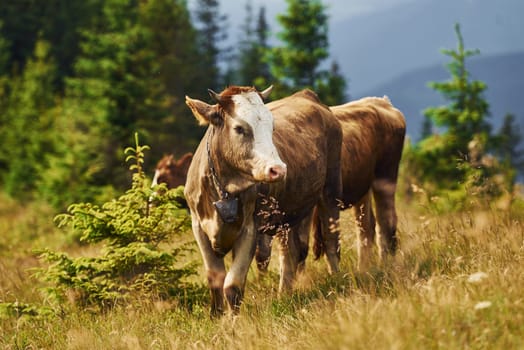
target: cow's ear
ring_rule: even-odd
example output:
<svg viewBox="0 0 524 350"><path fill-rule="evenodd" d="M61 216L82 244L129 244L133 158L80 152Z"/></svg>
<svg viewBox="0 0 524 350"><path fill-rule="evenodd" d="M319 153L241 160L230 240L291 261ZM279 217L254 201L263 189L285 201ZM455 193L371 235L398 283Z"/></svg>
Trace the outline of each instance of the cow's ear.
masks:
<svg viewBox="0 0 524 350"><path fill-rule="evenodd" d="M206 103L196 99L192 99L186 96L186 104L191 110L193 114L198 121L200 125L216 124L220 123L220 117L218 113L217 105L210 105Z"/></svg>

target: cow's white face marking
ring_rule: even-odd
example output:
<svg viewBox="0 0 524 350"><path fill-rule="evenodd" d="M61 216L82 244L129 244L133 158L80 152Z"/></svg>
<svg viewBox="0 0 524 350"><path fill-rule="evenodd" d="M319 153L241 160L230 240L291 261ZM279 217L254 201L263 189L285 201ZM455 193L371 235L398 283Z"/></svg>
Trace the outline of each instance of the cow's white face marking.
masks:
<svg viewBox="0 0 524 350"><path fill-rule="evenodd" d="M247 124L251 129L253 141L252 146L253 172L252 174L255 179L261 181L273 181L286 175L286 164L281 160L277 150L273 142L273 116L257 92L252 91L232 96L232 100L235 105L233 119ZM283 173L275 175L274 171ZM238 128L243 126L239 123ZM232 127L235 128L235 123Z"/></svg>

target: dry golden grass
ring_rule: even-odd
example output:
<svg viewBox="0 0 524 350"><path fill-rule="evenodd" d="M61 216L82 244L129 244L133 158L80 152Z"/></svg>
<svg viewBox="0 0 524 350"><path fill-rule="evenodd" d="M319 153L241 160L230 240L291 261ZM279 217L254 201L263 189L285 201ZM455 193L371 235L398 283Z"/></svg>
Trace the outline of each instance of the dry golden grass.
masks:
<svg viewBox="0 0 524 350"><path fill-rule="evenodd" d="M440 215L414 205L399 210L400 250L394 260L365 274L355 272L355 235L350 212L343 212L342 223L344 229L341 273L328 277L326 262L308 259L306 271L299 279L296 290L292 295L279 297L276 291L278 283L277 259L272 260L269 275L259 280L253 264L240 316L213 320L209 319L206 301L190 310L176 308L176 303L145 300L137 305L112 310L102 314L71 307L65 313L51 317L6 317L0 320L0 347L8 349L271 349L516 349L524 348L524 223L523 214L506 211L484 210ZM23 208L3 199L0 220L3 236L0 240L0 303L17 301L41 304L47 303L38 290L39 284L25 270L37 263L30 250L46 244L53 248L65 246L70 253L78 252L79 247L66 243L50 222L52 214L42 207Z"/></svg>

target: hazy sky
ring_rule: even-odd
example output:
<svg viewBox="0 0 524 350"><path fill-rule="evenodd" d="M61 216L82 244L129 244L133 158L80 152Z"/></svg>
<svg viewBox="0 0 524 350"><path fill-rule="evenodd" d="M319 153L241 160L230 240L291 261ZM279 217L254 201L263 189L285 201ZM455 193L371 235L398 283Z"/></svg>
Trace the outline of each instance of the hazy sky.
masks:
<svg viewBox="0 0 524 350"><path fill-rule="evenodd" d="M229 23L232 28L230 35L234 41L239 32L239 27L243 22L246 16L245 6L248 1L251 1L255 13L257 13L259 8L263 5L266 10L266 17L270 25L271 31L278 31L276 19L276 15L285 12L287 8L287 2L284 0L220 0L220 10L222 14L227 14ZM323 0L322 3L327 6L327 12L330 23L341 21L350 17L365 13L381 10L398 4L411 2L416 0ZM193 10L197 0L189 0L189 8Z"/></svg>
<svg viewBox="0 0 524 350"><path fill-rule="evenodd" d="M401 3L411 2L415 0L325 0L321 2L328 7L328 13L330 17L330 21L335 21L342 20L349 17L386 8ZM245 15L245 5L248 0L222 0L220 4L223 12L229 14L231 22L241 23ZM265 6L268 20L273 23L276 14L285 12L287 5L286 1L282 0L251 0L254 8L257 9L263 5ZM240 20L235 17L240 16Z"/></svg>

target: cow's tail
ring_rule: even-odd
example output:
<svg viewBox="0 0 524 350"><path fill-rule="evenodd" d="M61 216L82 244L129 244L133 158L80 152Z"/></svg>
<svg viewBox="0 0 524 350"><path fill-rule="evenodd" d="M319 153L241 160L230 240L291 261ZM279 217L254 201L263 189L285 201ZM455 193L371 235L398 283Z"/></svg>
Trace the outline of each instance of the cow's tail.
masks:
<svg viewBox="0 0 524 350"><path fill-rule="evenodd" d="M314 233L313 236L314 240L313 245L313 251L315 260L317 260L323 255L325 251L325 247L322 234L322 224L320 218L318 214L318 209L316 208L314 209L313 220L313 229Z"/></svg>

